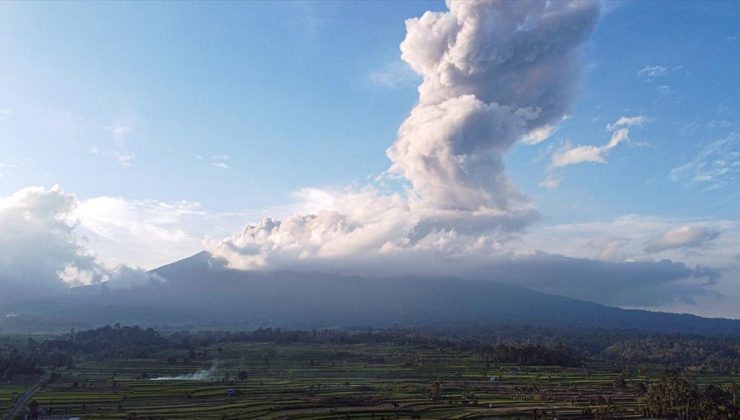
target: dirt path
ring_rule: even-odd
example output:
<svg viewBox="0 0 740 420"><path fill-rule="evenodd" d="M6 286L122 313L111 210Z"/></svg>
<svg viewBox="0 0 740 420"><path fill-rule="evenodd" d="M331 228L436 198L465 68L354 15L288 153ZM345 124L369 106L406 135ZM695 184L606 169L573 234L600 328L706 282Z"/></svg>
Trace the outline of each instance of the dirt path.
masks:
<svg viewBox="0 0 740 420"><path fill-rule="evenodd" d="M21 396L17 400L10 408L6 414L4 415L3 420L12 420L16 415L21 414L26 407L29 400L40 390L42 385L49 379L49 374L47 373L32 387L28 390Z"/></svg>

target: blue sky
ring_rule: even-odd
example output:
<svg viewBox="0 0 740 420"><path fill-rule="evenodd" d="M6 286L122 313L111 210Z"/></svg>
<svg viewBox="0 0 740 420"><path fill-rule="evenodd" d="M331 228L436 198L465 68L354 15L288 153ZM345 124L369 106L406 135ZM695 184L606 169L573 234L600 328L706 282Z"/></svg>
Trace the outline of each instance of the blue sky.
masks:
<svg viewBox="0 0 740 420"><path fill-rule="evenodd" d="M389 10L370 4L277 4L256 2L247 4L124 4L4 4L2 36L3 74L1 90L4 108L14 111L3 125L3 156L9 162L32 161L1 181L3 192L10 192L24 185L59 183L81 196L110 195L203 201L218 209L262 207L286 200L288 192L307 185L342 184L381 171L388 164L383 151L392 142L397 126L415 99L414 83L393 91L370 84L369 73L398 58L398 45L404 34L403 19L421 10L420 4L410 10ZM107 160L90 156L90 149L115 150L114 140L104 127L126 125L125 154L137 154L130 167L117 167ZM228 154L230 170L226 174L195 157ZM364 31L346 32L370 15ZM36 117L24 118L24 109Z"/></svg>
<svg viewBox="0 0 740 420"><path fill-rule="evenodd" d="M203 238L221 238L264 215L284 216L321 205L325 190L362 189L390 168L386 150L396 141L398 128L419 100L417 88L422 79L400 59L399 45L406 35L405 19L448 9L443 2L366 2L235 2L231 3L0 2L0 197L8 197L28 186L59 186L81 204L79 216L91 251L111 260L150 268L202 248ZM518 142L503 154L506 173L539 214L518 240L516 252L556 252L575 257L595 258L594 241L622 236L648 235L636 246L624 245L620 260L667 258L690 266L704 265L722 269L721 294L740 297L740 250L731 243L738 238L740 206L740 34L740 4L733 2L603 2L597 25L577 49L581 70L570 111L549 139L533 146ZM614 132L606 129L623 117L642 117L642 124L629 126L629 139L603 152L603 163L581 163L552 168L555 154L584 145L605 146ZM708 229L701 238L658 255L637 255L645 242L683 227ZM563 226L579 232L592 228L564 250L546 242L546 234ZM170 252L135 253L153 233ZM126 230L127 223L151 224L140 232ZM683 302L676 309L707 313ZM390 192L402 192L407 184L392 184ZM158 209L181 209L162 217Z"/></svg>
<svg viewBox="0 0 740 420"><path fill-rule="evenodd" d="M397 127L415 101L417 80L411 73L389 76L397 81L386 87L371 76L384 71L404 73L397 47L405 32L403 21L428 9L443 10L443 4L403 2L391 8L374 3L254 3L242 4L82 4L6 3L2 4L0 105L10 113L0 127L3 164L19 166L2 172L0 191L6 195L24 186L59 184L83 198L100 195L200 201L218 210L259 208L286 201L290 192L306 186L343 185L383 171L388 164L384 151L393 141ZM689 188L668 179L669 170L685 163L704 145L737 129L739 98L734 88L740 81L738 22L740 7L730 2L645 3L631 2L609 6L583 51L587 70L571 119L562 125L554 139L596 144L605 139L604 126L624 114L644 115L653 120L634 134L636 144L615 152L608 164L563 170L564 184L554 193L541 192L538 185L547 161L533 162L546 146L515 149L507 159L513 179L557 219L563 202L592 202L579 218L640 212L698 217L735 215L740 209L740 200L721 200L727 191ZM90 152L93 147L110 154L135 155L127 168ZM230 155L227 172L210 166L207 156ZM648 80L637 73L648 66L666 67L665 74ZM105 127L125 126L120 144Z"/></svg>

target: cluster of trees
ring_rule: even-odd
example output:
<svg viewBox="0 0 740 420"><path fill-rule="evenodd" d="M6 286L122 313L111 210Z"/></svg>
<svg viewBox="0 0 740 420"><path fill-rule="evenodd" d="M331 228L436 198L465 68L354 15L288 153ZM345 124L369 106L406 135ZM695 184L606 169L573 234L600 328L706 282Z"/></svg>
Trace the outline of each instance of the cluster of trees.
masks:
<svg viewBox="0 0 740 420"><path fill-rule="evenodd" d="M647 336L636 337L615 343L606 348L604 352L607 357L632 362L670 364L678 366L685 366L689 365L702 366L708 371L736 373L740 371L740 343L737 339L723 338L689 337L651 335Z"/></svg>
<svg viewBox="0 0 740 420"><path fill-rule="evenodd" d="M94 358L135 357L145 357L153 352L165 349L172 345L170 341L151 328L143 329L137 326L118 326L108 326L96 329L71 333L65 336L39 342L33 338L29 338L26 346L19 346L5 345L0 348L0 378L9 379L16 375L39 374L45 368L72 367L75 355L83 354Z"/></svg>
<svg viewBox="0 0 740 420"><path fill-rule="evenodd" d="M644 416L653 418L704 419L736 419L740 417L740 408L737 404L737 388L734 384L727 389L716 385L709 385L702 389L698 388L687 373L681 373L676 370L669 370L655 383L649 386L643 400L645 411Z"/></svg>
<svg viewBox="0 0 740 420"><path fill-rule="evenodd" d="M38 346L40 351L46 353L57 351L72 353L83 353L96 358L128 358L147 357L154 352L164 350L172 345L171 341L163 336L152 328L142 328L138 326L121 326L116 323L115 327L107 326L100 328L77 332L73 331L66 337L45 341Z"/></svg>
<svg viewBox="0 0 740 420"><path fill-rule="evenodd" d="M14 346L3 346L0 350L0 379L12 379L15 375L30 374L36 374L41 372L39 365L40 361L36 358L25 353L18 351Z"/></svg>
<svg viewBox="0 0 740 420"><path fill-rule="evenodd" d="M651 333L642 331L611 329L564 327L553 327L549 328L520 325L495 325L485 324L477 325L440 325L429 335L444 334L448 337L454 330L456 339L510 345L539 344L549 348L556 348L561 342L585 359L612 361L627 365L642 364L659 364L677 367L698 366L708 371L726 373L740 373L740 337L734 336L669 334Z"/></svg>

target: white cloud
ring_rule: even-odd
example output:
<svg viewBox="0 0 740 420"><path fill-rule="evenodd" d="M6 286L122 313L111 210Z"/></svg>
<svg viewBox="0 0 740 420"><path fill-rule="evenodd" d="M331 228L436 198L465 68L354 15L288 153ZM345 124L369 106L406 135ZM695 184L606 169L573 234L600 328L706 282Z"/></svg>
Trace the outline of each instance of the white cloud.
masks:
<svg viewBox="0 0 740 420"><path fill-rule="evenodd" d="M78 202L74 196L63 192L60 187L49 188L31 187L23 189L10 196L0 198L0 247L3 251L0 255L0 303L44 297L65 291L69 286L99 283L105 283L115 286L151 280L147 273L119 265L107 265L86 249L77 235L78 224L74 214Z"/></svg>
<svg viewBox="0 0 740 420"><path fill-rule="evenodd" d="M550 138L555 131L557 127L553 125L546 125L538 129L533 130L525 135L522 139L523 144L533 145L538 144Z"/></svg>
<svg viewBox="0 0 740 420"><path fill-rule="evenodd" d="M681 247L666 247L661 250L660 258L668 258L685 262L694 265L710 265L721 269L737 264L735 257L740 251L740 222L727 219L716 219L696 220L629 214L614 219L589 222L541 226L537 229L532 229L522 234L520 240L513 244L513 250L518 253L534 253L538 251L550 253L559 253L575 257L605 259L611 261L652 261L654 256L645 251L646 246L669 232L681 232L682 226L691 226L689 239L699 240L704 239L704 245L711 243L711 252L701 246L690 247L691 240ZM619 258L604 258L605 255L618 256ZM671 243L681 243L675 237Z"/></svg>
<svg viewBox="0 0 740 420"><path fill-rule="evenodd" d="M125 287L157 279L150 277L141 267L149 269L189 256L202 250L204 239L209 235L226 235L249 220L255 220L259 214L245 212L223 213L208 211L195 202L165 202L153 200L130 200L119 197L98 197L80 200L56 186L49 189L41 187L27 187L7 197L0 197L0 271L0 303L15 302L62 293L71 286L105 283L110 287Z"/></svg>
<svg viewBox="0 0 740 420"><path fill-rule="evenodd" d="M601 146L586 145L574 147L567 144L564 148L553 155L551 163L553 167L560 167L582 163L590 162L595 163L606 163L606 156L609 151L624 141L628 140L629 130L625 128L614 131L608 143Z"/></svg>
<svg viewBox="0 0 740 420"><path fill-rule="evenodd" d="M699 248L703 247L718 237L719 233L710 229L705 226L695 226L685 225L668 231L649 240L645 248L645 252L655 253L671 249L690 248Z"/></svg>
<svg viewBox="0 0 740 420"><path fill-rule="evenodd" d="M262 213L244 211L236 212L219 212L207 209L197 202L128 199L121 197L100 196L79 201L72 216L78 221L77 233L98 256L113 265L124 262L151 269L191 255L202 250L204 241L209 236L223 236L229 234L249 220L257 220Z"/></svg>
<svg viewBox="0 0 740 420"><path fill-rule="evenodd" d="M221 169L229 169L229 165L224 162L220 161L216 162L212 162L211 166Z"/></svg>
<svg viewBox="0 0 740 420"><path fill-rule="evenodd" d="M624 141L629 141L630 126L641 125L648 120L644 116L627 117L623 116L617 120L614 124L607 125L607 129L612 131L611 139L605 144L600 146L589 145L575 146L567 145L552 156L551 163L552 167L562 167L576 164L589 162L596 163L606 163L606 157L609 152Z"/></svg>

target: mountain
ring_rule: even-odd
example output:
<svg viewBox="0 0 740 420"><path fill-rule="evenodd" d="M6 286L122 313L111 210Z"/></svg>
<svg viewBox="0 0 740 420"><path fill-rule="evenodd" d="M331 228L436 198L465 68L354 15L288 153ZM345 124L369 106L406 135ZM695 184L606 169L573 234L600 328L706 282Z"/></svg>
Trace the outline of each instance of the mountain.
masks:
<svg viewBox="0 0 740 420"><path fill-rule="evenodd" d="M204 252L154 270L164 281L122 290L111 290L104 287L80 288L64 296L0 309L15 314L12 324L47 322L49 326L91 326L117 322L159 326L251 329L258 327L320 328L335 327L442 327L496 324L510 324L558 327L616 328L668 333L740 335L740 320L702 318L698 316L623 309L537 292L518 286L490 281L471 281L447 278L368 278L307 272L260 272L228 269ZM7 329L10 321L6 319L0 322L0 329Z"/></svg>

